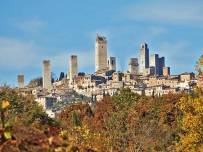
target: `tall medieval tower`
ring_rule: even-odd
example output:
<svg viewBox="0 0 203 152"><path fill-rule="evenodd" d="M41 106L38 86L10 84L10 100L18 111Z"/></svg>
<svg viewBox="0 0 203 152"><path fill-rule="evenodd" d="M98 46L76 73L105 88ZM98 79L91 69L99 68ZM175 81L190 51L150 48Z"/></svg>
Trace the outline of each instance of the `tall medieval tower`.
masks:
<svg viewBox="0 0 203 152"><path fill-rule="evenodd" d="M70 59L69 70L70 70L69 73L69 77L72 82L75 76L76 77L78 74L78 69L77 56L75 55L71 55Z"/></svg>
<svg viewBox="0 0 203 152"><path fill-rule="evenodd" d="M103 71L108 70L107 63L107 42L106 38L101 36L97 35L95 45L95 68L96 72L101 71Z"/></svg>
<svg viewBox="0 0 203 152"><path fill-rule="evenodd" d="M138 59L136 58L130 58L129 62L128 66L129 64L129 72L132 74L138 74L138 69L139 71L138 66Z"/></svg>
<svg viewBox="0 0 203 152"><path fill-rule="evenodd" d="M20 74L20 76L19 74L17 78L18 82L18 87L20 88L24 88L24 75Z"/></svg>
<svg viewBox="0 0 203 152"><path fill-rule="evenodd" d="M116 58L114 57L109 57L108 60L108 70L112 70L116 71Z"/></svg>
<svg viewBox="0 0 203 152"><path fill-rule="evenodd" d="M51 74L51 69L50 60L44 60L43 63L43 88L50 90L52 89Z"/></svg>
<svg viewBox="0 0 203 152"><path fill-rule="evenodd" d="M148 45L145 43L143 43L142 45L141 43L140 54L139 69L141 74L143 74L145 70L145 69L149 68L149 52Z"/></svg>

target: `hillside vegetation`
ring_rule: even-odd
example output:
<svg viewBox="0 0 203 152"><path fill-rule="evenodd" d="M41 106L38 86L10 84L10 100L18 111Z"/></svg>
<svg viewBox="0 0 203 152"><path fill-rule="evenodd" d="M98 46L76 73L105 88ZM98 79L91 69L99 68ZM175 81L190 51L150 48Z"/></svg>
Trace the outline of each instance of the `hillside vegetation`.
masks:
<svg viewBox="0 0 203 152"><path fill-rule="evenodd" d="M101 101L97 102L95 107L91 108L88 104L82 103L73 104L65 107L55 120L48 117L41 107L37 105L32 96L22 96L16 91L8 87L3 87L0 91L0 109L1 113L0 138L0 151L5 152L80 152L153 152L157 151L162 152L169 152L173 151L182 152L203 152L203 94L201 90L197 88L192 94L170 94L160 97L154 96L152 97L142 96L132 93L129 88L121 90L112 97L107 96Z"/></svg>

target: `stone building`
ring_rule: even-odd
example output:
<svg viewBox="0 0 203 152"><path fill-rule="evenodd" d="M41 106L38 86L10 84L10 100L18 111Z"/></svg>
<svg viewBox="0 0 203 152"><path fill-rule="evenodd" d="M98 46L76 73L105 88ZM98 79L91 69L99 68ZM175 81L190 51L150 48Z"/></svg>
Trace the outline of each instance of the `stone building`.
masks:
<svg viewBox="0 0 203 152"><path fill-rule="evenodd" d="M24 75L20 74L22 75L18 75L17 79L18 81L18 87L20 88L24 88Z"/></svg>
<svg viewBox="0 0 203 152"><path fill-rule="evenodd" d="M154 76L155 74L155 67L151 66L153 67L151 67L144 69L143 74L141 75L146 76Z"/></svg>
<svg viewBox="0 0 203 152"><path fill-rule="evenodd" d="M129 62L128 66L129 64L129 72L132 74L138 74L138 69L139 71L138 67L139 69L138 64L138 59L136 58L130 58Z"/></svg>
<svg viewBox="0 0 203 152"><path fill-rule="evenodd" d="M180 81L190 81L195 78L195 74L194 73L190 73L187 72L180 74Z"/></svg>
<svg viewBox="0 0 203 152"><path fill-rule="evenodd" d="M75 55L71 55L70 57L69 72L69 78L71 82L72 82L74 78L78 75L78 67L77 56Z"/></svg>
<svg viewBox="0 0 203 152"><path fill-rule="evenodd" d="M154 69L154 75L161 76L163 75L163 69L165 66L165 57L159 57L159 55L157 54L152 54L150 57L150 67L153 67Z"/></svg>
<svg viewBox="0 0 203 152"><path fill-rule="evenodd" d="M96 72L103 71L104 71L108 70L107 63L107 42L106 38L101 36L97 35L95 45L95 68Z"/></svg>
<svg viewBox="0 0 203 152"><path fill-rule="evenodd" d="M139 67L140 74L144 74L143 73L146 68L149 68L149 51L148 47L146 43L142 43L144 44L141 44L140 52L140 56Z"/></svg>
<svg viewBox="0 0 203 152"><path fill-rule="evenodd" d="M149 87L157 86L162 85L167 86L171 88L176 88L179 82L179 77L168 77L170 78L164 77L149 77L148 79L144 80L144 83Z"/></svg>
<svg viewBox="0 0 203 152"><path fill-rule="evenodd" d="M124 74L120 72L114 72L112 77L113 81L117 81L115 82L119 81L122 81L122 76L123 78Z"/></svg>
<svg viewBox="0 0 203 152"><path fill-rule="evenodd" d="M170 76L170 67L163 67L163 76Z"/></svg>
<svg viewBox="0 0 203 152"><path fill-rule="evenodd" d="M51 69L50 60L44 60L43 63L43 88L46 89L51 90L52 89L51 74Z"/></svg>
<svg viewBox="0 0 203 152"><path fill-rule="evenodd" d="M127 72L128 73L124 73L122 77L122 81L125 82L129 82L131 79L131 74Z"/></svg>
<svg viewBox="0 0 203 152"><path fill-rule="evenodd" d="M154 67L154 75L159 75L159 70L160 72L159 65L159 55L157 54L152 54L150 57L150 67Z"/></svg>
<svg viewBox="0 0 203 152"><path fill-rule="evenodd" d="M109 57L108 60L108 70L112 70L116 71L116 58L114 57Z"/></svg>
<svg viewBox="0 0 203 152"><path fill-rule="evenodd" d="M159 75L163 75L163 67L165 67L165 57L160 57L159 60L159 68L158 66L159 71Z"/></svg>

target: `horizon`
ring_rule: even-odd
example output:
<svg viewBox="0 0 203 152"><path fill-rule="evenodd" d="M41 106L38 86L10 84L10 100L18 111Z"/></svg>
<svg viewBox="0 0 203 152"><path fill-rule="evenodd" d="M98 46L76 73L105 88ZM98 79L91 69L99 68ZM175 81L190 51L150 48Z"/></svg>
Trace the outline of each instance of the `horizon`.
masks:
<svg viewBox="0 0 203 152"><path fill-rule="evenodd" d="M172 74L177 74L187 72L194 72L195 65L203 50L203 35L201 34L203 31L203 2L199 0L193 2L180 0L174 4L175 1L165 2L158 0L151 2L138 0L134 2L119 0L115 3L105 0L101 2L93 2L90 0L80 2L80 6L77 2L69 2L64 0L59 2L46 0L42 2L33 1L29 2L23 0L19 2L13 2L9 0L0 5L0 17L1 21L0 26L0 53L3 53L0 57L0 84L7 83L8 85L17 86L17 74L24 74L26 84L32 79L42 75L42 60L47 59L51 60L52 72L59 76L60 72L67 73L68 69L70 55L75 53L78 57L79 72L94 73L95 68L94 65L94 46L97 33L107 38L108 56L112 56L116 57L117 67L118 71L127 71L128 62L129 58L134 57L139 58L139 50L141 42L145 42L148 44L150 55L155 53L165 57L167 66L171 67Z"/></svg>

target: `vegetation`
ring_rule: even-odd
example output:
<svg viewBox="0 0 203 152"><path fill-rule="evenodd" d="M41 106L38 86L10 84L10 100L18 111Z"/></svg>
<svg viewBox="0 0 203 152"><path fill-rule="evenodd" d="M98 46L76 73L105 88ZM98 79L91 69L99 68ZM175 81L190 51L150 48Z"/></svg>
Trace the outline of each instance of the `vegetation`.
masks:
<svg viewBox="0 0 203 152"><path fill-rule="evenodd" d="M203 151L203 99L202 92L198 92L197 91L196 96L188 96L181 98L181 100L177 103L177 107L181 110L182 114L181 125L180 139L178 144L177 145L177 150L180 151L191 151L189 152Z"/></svg>
<svg viewBox="0 0 203 152"><path fill-rule="evenodd" d="M42 78L43 77L40 77L33 79L29 82L28 86L31 87L35 87L42 86L43 81Z"/></svg>
<svg viewBox="0 0 203 152"><path fill-rule="evenodd" d="M199 75L202 75L203 73L202 74L203 70L203 56L202 54L196 64L195 70L197 71Z"/></svg>
<svg viewBox="0 0 203 152"><path fill-rule="evenodd" d="M65 76L64 72L61 72L59 77L59 81L61 81Z"/></svg>
<svg viewBox="0 0 203 152"><path fill-rule="evenodd" d="M196 89L192 94L170 94L159 97L149 97L132 93L129 88L121 90L112 97L107 96L101 101L97 102L95 107L91 108L87 103L78 103L70 105L64 108L55 120L49 118L35 102L32 96L23 96L14 90L4 86L0 91L0 109L1 113L0 142L1 142L0 151L7 152L22 151L63 152L70 151L75 152L79 151L90 152L112 152L116 151L143 152L153 151L166 152L176 151L181 152L203 152L203 93L200 89Z"/></svg>

